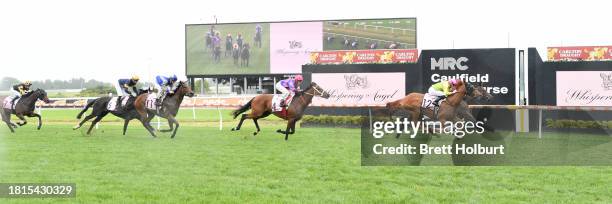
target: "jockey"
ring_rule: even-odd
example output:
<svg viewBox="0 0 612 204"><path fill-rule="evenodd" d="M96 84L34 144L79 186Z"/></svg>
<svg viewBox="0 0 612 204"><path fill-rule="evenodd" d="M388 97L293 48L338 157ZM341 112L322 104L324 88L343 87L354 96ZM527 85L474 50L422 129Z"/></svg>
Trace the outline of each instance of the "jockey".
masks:
<svg viewBox="0 0 612 204"><path fill-rule="evenodd" d="M282 95L280 106L282 107L286 107L290 104L286 104L286 102L291 92L295 92L299 91L300 87L301 84L303 80L303 76L302 75L298 75L293 79L287 79L279 81L275 86L275 87Z"/></svg>
<svg viewBox="0 0 612 204"><path fill-rule="evenodd" d="M241 49L243 45L243 38L241 34L239 32L236 39L236 42Z"/></svg>
<svg viewBox="0 0 612 204"><path fill-rule="evenodd" d="M256 31L256 33L262 33L263 28L262 27L260 24L257 24L255 29Z"/></svg>
<svg viewBox="0 0 612 204"><path fill-rule="evenodd" d="M118 82L123 92L129 96L134 96L135 98L138 93L136 86L139 80L139 76L135 75L134 75L129 79L119 79Z"/></svg>
<svg viewBox="0 0 612 204"><path fill-rule="evenodd" d="M157 106L161 106L164 99L167 94L174 94L174 90L178 87L175 87L179 84L175 82L177 82L177 77L176 75L168 76L169 77L159 75L156 77L156 81L160 88L160 93L157 99L156 100L156 104Z"/></svg>
<svg viewBox="0 0 612 204"><path fill-rule="evenodd" d="M432 85L428 90L428 94L432 95L437 97L433 104L437 106L439 101L443 99L456 92L456 90L459 80L455 79L450 79L449 81L445 81L445 80Z"/></svg>
<svg viewBox="0 0 612 204"><path fill-rule="evenodd" d="M11 104L14 104L15 101L21 97L21 96L30 92L30 86L32 85L31 81L27 80L22 83L17 84L12 87L11 92L14 98L12 99Z"/></svg>

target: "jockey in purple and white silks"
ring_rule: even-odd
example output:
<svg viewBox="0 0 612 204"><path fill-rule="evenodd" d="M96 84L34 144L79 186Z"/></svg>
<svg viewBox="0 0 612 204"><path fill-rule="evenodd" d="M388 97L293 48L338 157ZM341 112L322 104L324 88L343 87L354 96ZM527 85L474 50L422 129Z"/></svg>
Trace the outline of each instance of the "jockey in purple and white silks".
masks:
<svg viewBox="0 0 612 204"><path fill-rule="evenodd" d="M302 75L298 75L293 79L287 79L279 81L275 86L275 87L281 94L282 98L280 107L285 107L289 105L290 104L286 104L286 102L291 93L291 92L295 93L299 91L303 79Z"/></svg>
<svg viewBox="0 0 612 204"><path fill-rule="evenodd" d="M262 33L263 29L261 25L259 24L257 24L255 30L257 35L257 33Z"/></svg>
<svg viewBox="0 0 612 204"><path fill-rule="evenodd" d="M221 38L219 33L218 32L213 36L212 41L212 43L214 48L222 46L221 45Z"/></svg>
<svg viewBox="0 0 612 204"><path fill-rule="evenodd" d="M163 101L167 94L174 94L174 92L178 85L177 80L178 82L177 77L176 75L168 76L169 77L159 75L157 76L156 77L156 82L159 87L159 94L157 99L156 100L156 105L159 106L161 105Z"/></svg>

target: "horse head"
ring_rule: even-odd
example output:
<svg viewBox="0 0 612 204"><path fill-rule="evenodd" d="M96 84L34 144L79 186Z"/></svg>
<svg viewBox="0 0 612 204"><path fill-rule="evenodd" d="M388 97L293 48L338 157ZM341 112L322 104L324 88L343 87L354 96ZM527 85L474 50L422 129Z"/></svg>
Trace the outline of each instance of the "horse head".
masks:
<svg viewBox="0 0 612 204"><path fill-rule="evenodd" d="M177 93L182 96L194 97L194 93L190 87L186 82L182 81L180 81L177 89Z"/></svg>
<svg viewBox="0 0 612 204"><path fill-rule="evenodd" d="M330 97L330 94L322 88L317 84L315 82L311 82L310 86L309 87L305 92L308 93L309 91L312 92L311 95L316 96L318 96L327 99ZM311 90L313 91L310 91Z"/></svg>
<svg viewBox="0 0 612 204"><path fill-rule="evenodd" d="M51 101L48 99L47 92L42 89L37 89L32 93L35 94L36 94L36 98L43 101L43 102L48 103Z"/></svg>
<svg viewBox="0 0 612 204"><path fill-rule="evenodd" d="M475 84L475 85L468 83L469 86L471 86L472 92L473 93L469 93L468 91L468 95L478 102L490 102L493 98L493 96L484 88L482 83Z"/></svg>

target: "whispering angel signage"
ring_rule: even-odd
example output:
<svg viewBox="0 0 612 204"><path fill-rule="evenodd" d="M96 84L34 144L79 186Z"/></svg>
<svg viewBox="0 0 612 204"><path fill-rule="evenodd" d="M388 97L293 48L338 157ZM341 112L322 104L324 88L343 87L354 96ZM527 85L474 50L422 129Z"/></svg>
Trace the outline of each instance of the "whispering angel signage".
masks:
<svg viewBox="0 0 612 204"><path fill-rule="evenodd" d="M332 96L328 99L315 98L313 101L313 106L383 106L388 102L402 98L405 94L405 74L400 72L398 73L312 73L312 81L315 82L327 91Z"/></svg>
<svg viewBox="0 0 612 204"><path fill-rule="evenodd" d="M556 78L557 88L556 93L558 106L612 106L612 71L556 71Z"/></svg>

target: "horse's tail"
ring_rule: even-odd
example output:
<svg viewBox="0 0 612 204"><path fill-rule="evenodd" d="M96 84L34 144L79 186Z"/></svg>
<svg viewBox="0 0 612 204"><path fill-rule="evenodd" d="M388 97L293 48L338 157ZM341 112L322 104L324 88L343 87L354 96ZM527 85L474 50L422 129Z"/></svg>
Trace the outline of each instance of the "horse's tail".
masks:
<svg viewBox="0 0 612 204"><path fill-rule="evenodd" d="M87 103L87 104L83 109L77 116L77 119L81 119L82 115L99 99L95 99L91 101Z"/></svg>
<svg viewBox="0 0 612 204"><path fill-rule="evenodd" d="M249 109L250 109L252 102L254 98L249 101L249 102L242 106L238 109L232 112L232 114L235 120L236 117L237 118L238 115L248 110Z"/></svg>

